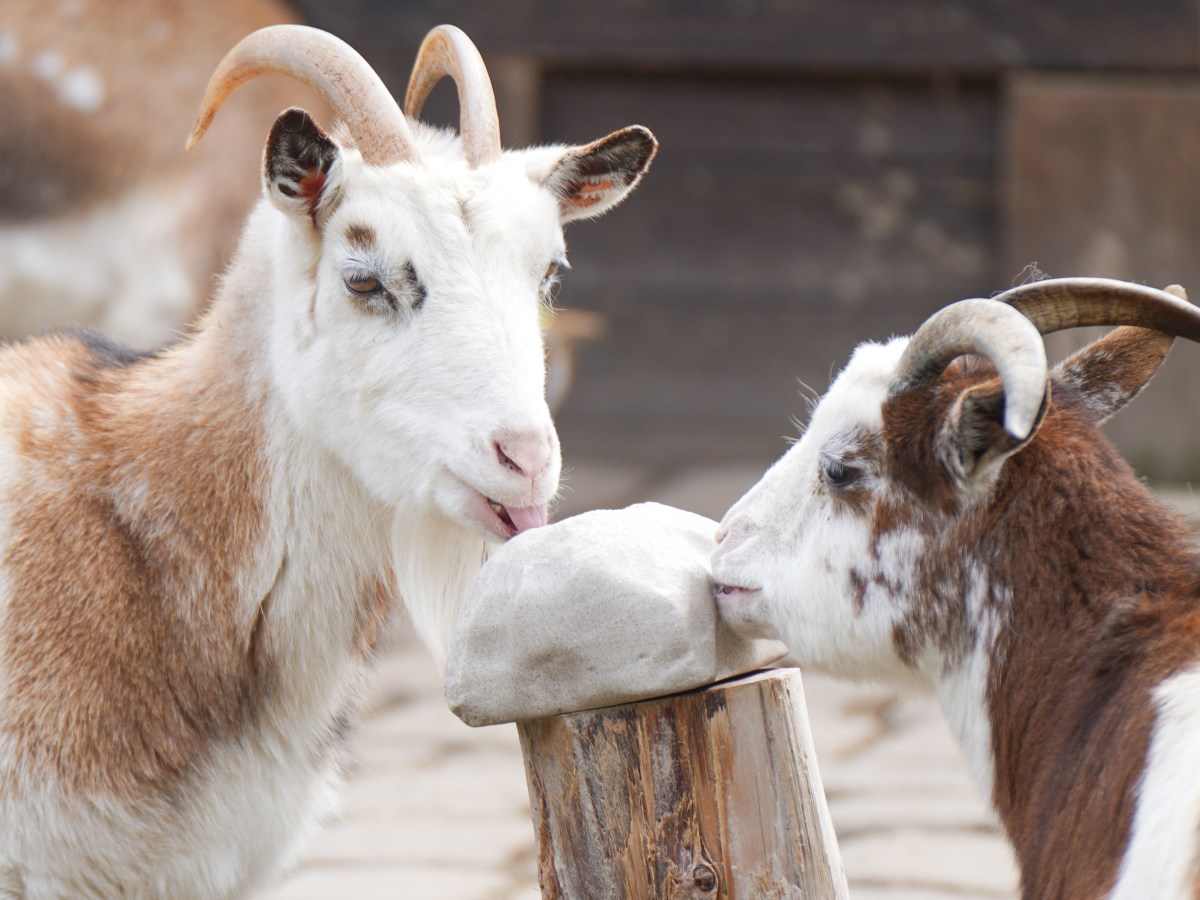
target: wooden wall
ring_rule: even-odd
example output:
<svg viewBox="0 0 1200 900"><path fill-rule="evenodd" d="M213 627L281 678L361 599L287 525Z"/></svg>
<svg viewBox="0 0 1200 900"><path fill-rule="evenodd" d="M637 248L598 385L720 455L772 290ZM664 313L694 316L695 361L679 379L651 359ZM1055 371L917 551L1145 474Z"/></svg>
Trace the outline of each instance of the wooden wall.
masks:
<svg viewBox="0 0 1200 900"><path fill-rule="evenodd" d="M494 74L506 142L587 141L634 121L651 127L663 142L659 159L638 194L604 220L570 226L571 260L559 303L602 312L611 322L607 338L582 350L574 391L559 419L567 455L670 464L677 460L773 459L806 411L800 381L821 392L858 340L910 332L934 309L965 296L986 296L1021 280L1030 263L1051 275L1105 274L1154 283L1181 282L1200 293L1200 67L1200 12L1185 0L1024 0L944 3L939 0L727 0L723 2L491 0L307 2L300 4L313 23L338 33L360 49L399 95L419 40L432 25L452 21L473 36ZM1200 347L1180 346L1156 386L1112 426L1127 454L1159 476L1186 479L1200 467ZM443 87L434 114L453 119L451 90Z"/></svg>

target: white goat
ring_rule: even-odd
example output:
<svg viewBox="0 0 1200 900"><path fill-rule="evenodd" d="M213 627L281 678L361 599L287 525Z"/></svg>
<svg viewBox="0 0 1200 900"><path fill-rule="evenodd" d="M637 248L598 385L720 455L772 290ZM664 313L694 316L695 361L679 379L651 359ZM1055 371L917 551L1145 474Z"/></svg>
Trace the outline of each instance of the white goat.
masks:
<svg viewBox="0 0 1200 900"><path fill-rule="evenodd" d="M330 138L300 109L278 116L263 154L265 197L249 217L236 257L195 334L162 354L141 358L89 337L53 336L4 349L0 360L0 895L24 897L221 897L241 894L275 875L334 802L339 749L374 644L399 590L436 653L440 623L454 619L456 583L470 578L492 542L542 523L559 477L559 445L545 402L539 300L565 259L561 223L606 211L633 190L657 148L650 132L634 126L584 147L502 152L491 89L481 58L463 33L445 26L430 33L417 61L406 104L412 116L443 74L458 82L463 137L409 122L361 57L332 36L296 25L256 31L231 51L212 78L193 142L235 86L265 71L281 71L322 90L345 125L345 137Z"/></svg>
<svg viewBox="0 0 1200 900"><path fill-rule="evenodd" d="M1026 285L994 300L968 300L937 313L911 338L861 346L816 408L804 437L725 515L713 564L717 603L724 619L743 633L780 636L797 662L847 677L931 685L980 783L989 795L1016 852L1025 896L1035 898L1196 898L1200 891L1200 557L1184 524L1151 496L1097 427L1139 392L1158 369L1176 334L1200 340L1200 311L1166 292L1098 279L1066 279ZM1115 330L1048 372L1040 332L1093 324L1141 325Z"/></svg>

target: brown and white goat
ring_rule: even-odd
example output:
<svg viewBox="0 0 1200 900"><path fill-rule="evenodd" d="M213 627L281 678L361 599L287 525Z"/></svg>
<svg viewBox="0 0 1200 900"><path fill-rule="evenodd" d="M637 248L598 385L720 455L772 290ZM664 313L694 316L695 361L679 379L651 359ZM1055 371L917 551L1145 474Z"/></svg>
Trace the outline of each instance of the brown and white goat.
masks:
<svg viewBox="0 0 1200 900"><path fill-rule="evenodd" d="M361 57L333 36L298 26L277 26L248 36L225 57L209 85L193 142L234 87L258 74L277 70L321 90L343 123L331 138L301 109L284 111L270 130L263 159L264 197L248 219L235 259L195 333L165 352L141 357L87 336L51 336L0 350L0 897L224 897L241 895L278 872L335 801L341 742L378 635L399 591L435 652L458 598L492 543L542 523L559 480L559 446L546 404L539 308L564 258L563 223L610 209L636 186L657 148L650 132L633 126L587 146L502 152L491 88L481 57L463 33L445 26L430 33L415 66L406 106L414 117L434 83L449 74L459 88L462 137L408 119Z"/></svg>
<svg viewBox="0 0 1200 900"><path fill-rule="evenodd" d="M1033 898L1194 898L1200 895L1200 555L1185 524L1155 499L1101 433L1098 426L1140 391L1159 368L1176 334L1200 340L1200 311L1168 293L1099 279L1067 279L1022 286L994 300L966 300L937 313L912 337L861 346L817 406L802 439L725 515L713 561L717 602L724 619L743 633L782 637L796 662L842 676L931 686L1015 849L1025 896ZM1115 330L1048 372L1041 333L1082 324L1136 325Z"/></svg>

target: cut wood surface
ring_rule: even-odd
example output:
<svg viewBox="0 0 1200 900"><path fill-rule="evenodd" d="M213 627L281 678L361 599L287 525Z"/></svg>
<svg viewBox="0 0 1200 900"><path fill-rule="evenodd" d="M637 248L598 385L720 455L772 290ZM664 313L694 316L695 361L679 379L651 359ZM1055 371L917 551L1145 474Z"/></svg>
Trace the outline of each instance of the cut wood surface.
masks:
<svg viewBox="0 0 1200 900"><path fill-rule="evenodd" d="M626 900L661 898L718 898L768 900L847 897L845 880L812 746L799 670L783 669L756 673L682 695L521 723L519 729L538 844L539 883L545 898L620 898Z"/></svg>

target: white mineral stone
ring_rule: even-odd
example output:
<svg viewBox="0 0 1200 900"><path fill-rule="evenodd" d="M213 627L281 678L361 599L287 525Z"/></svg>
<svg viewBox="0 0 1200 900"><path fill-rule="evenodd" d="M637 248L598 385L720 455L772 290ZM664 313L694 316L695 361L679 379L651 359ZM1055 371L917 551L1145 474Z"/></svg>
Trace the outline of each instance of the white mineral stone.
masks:
<svg viewBox="0 0 1200 900"><path fill-rule="evenodd" d="M465 602L452 641L445 675L445 695L450 708L469 725L496 724L624 703L692 689L759 668L786 653L783 643L740 638L716 616L708 565L718 524L701 516L652 502L617 510L594 511L522 533L498 550L482 568Z"/></svg>

